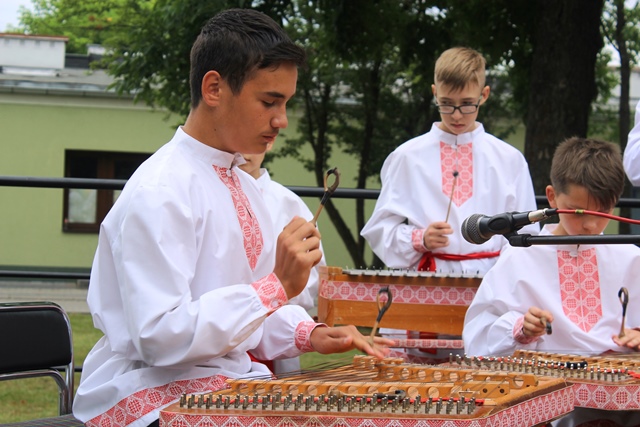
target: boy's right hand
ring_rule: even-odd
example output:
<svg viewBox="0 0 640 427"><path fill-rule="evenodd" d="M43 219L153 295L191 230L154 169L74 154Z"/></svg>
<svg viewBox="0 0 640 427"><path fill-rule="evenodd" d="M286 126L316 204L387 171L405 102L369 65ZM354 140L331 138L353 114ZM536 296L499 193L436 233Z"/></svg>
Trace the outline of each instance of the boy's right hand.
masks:
<svg viewBox="0 0 640 427"><path fill-rule="evenodd" d="M389 347L394 345L395 341L377 336L373 339L373 345L371 345L369 339L361 334L354 325L347 325L347 326L331 327L316 327L312 332L310 339L312 346L317 353L324 354L342 353L354 349L359 349L367 354L381 359L389 355L390 352Z"/></svg>
<svg viewBox="0 0 640 427"><path fill-rule="evenodd" d="M449 240L447 236L448 235L453 233L453 228L446 222L443 221L439 222L435 222L429 225L425 232L424 231L423 240L424 246L429 250L433 250L438 248L445 247L449 245Z"/></svg>
<svg viewBox="0 0 640 427"><path fill-rule="evenodd" d="M303 218L295 217L283 230L278 237L276 248L276 258L274 272L282 284L289 300L302 292L308 281L311 269L321 260L322 254L320 247L321 235L315 226Z"/></svg>
<svg viewBox="0 0 640 427"><path fill-rule="evenodd" d="M525 315L522 331L525 336L530 337L546 335L547 331L545 321L551 323L553 322L553 315L549 311L541 309L537 307L531 307Z"/></svg>

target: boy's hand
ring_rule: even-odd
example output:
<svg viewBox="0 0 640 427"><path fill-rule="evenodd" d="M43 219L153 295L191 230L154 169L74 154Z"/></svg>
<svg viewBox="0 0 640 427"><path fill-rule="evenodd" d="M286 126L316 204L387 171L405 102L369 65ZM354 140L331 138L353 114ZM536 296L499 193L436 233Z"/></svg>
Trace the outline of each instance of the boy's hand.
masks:
<svg viewBox="0 0 640 427"><path fill-rule="evenodd" d="M305 287L309 278L310 270L323 258L320 249L320 233L315 226L303 218L295 217L283 230L277 238L276 257L274 272L282 284L289 300L299 294Z"/></svg>
<svg viewBox="0 0 640 427"><path fill-rule="evenodd" d="M371 356L382 358L387 356L390 351L387 346L393 345L394 341L380 337L374 337L374 345L369 344L369 339L360 333L355 326L349 325L350 326L330 327L316 327L311 334L310 340L314 350L321 354L343 353L354 349L358 349Z"/></svg>
<svg viewBox="0 0 640 427"><path fill-rule="evenodd" d="M625 328L625 335L621 338L617 335L613 335L613 341L618 345L622 347L627 347L632 349L636 351L640 351L640 331L635 329L631 329Z"/></svg>
<svg viewBox="0 0 640 427"><path fill-rule="evenodd" d="M424 233L423 237L424 245L428 250L433 250L438 248L445 247L449 245L449 240L447 236L448 235L453 233L453 230L448 222L441 221L430 224Z"/></svg>
<svg viewBox="0 0 640 427"><path fill-rule="evenodd" d="M531 307L525 315L522 331L525 336L530 337L535 337L547 334L547 327L546 322L551 323L553 322L553 315L549 311L543 310L537 307Z"/></svg>

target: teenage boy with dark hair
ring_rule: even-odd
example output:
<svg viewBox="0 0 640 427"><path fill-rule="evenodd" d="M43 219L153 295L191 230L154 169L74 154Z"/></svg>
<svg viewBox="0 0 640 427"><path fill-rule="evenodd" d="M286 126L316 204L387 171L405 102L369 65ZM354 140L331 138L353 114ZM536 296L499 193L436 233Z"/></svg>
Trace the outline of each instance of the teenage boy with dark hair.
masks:
<svg viewBox="0 0 640 427"><path fill-rule="evenodd" d="M203 28L191 51L191 111L183 127L135 172L102 224L87 298L95 326L105 333L87 356L74 404L74 415L89 427L109 425L142 427L158 425L159 410L178 400L182 393L198 393L226 388L226 378L272 375L264 365L253 361L295 357L305 352L334 353L357 348L380 358L387 354L389 341L377 337L373 346L352 326L331 328L315 323L302 307L287 303L305 288L311 268L322 259L319 231L304 218L294 218L279 235L274 232L269 210L279 208L266 205L253 178L236 168L243 160L242 154L263 153L275 140L279 130L287 127L286 104L295 93L299 65L304 64L305 54L270 17L249 9L232 9L216 15Z"/></svg>

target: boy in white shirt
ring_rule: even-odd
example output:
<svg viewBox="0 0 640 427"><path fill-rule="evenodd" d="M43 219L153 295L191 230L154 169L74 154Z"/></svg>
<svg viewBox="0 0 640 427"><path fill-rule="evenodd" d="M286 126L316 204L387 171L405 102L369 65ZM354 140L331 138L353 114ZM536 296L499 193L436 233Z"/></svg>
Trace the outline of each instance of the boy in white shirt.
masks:
<svg viewBox="0 0 640 427"><path fill-rule="evenodd" d="M105 333L86 358L73 408L74 416L90 427L110 425L138 427L158 426L160 410L178 400L183 393L203 393L227 388L226 378L271 377L271 372L262 364L252 361L296 357L306 352L335 353L358 348L371 355L385 357L389 340L377 339L373 345L353 326L330 328L315 322L302 307L288 303L306 287L311 269L322 259L319 230L305 218L295 218L279 233L274 232L270 212L279 207L267 206L253 178L236 168L244 160L241 153L262 154L287 124L286 104L295 94L299 65L304 64L305 54L270 17L250 9L231 9L218 14L206 23L191 50L191 111L184 125L178 128L172 140L157 151L135 171L102 224L90 279L88 302L95 326Z"/></svg>
<svg viewBox="0 0 640 427"><path fill-rule="evenodd" d="M276 234L281 230L295 217L302 217L309 221L313 218L313 214L305 203L298 195L279 183L272 180L267 169L261 167L266 153L251 155L243 155L246 162L238 167L253 177L256 181L268 206L278 206L279 209L271 212ZM326 265L324 254L319 263L312 269L305 289L297 296L289 300L289 304L298 304L310 312L317 306L319 279L318 267ZM280 374L300 370L300 361L298 357L293 358L273 360L273 373ZM272 148L270 145L267 151ZM322 244L319 245L322 251Z"/></svg>
<svg viewBox="0 0 640 427"><path fill-rule="evenodd" d="M640 307L640 285L636 279L640 270L640 247L628 244L559 244L524 247L509 247L504 250L497 263L485 276L473 301L466 314L463 335L466 353L475 356L490 356L511 355L517 348L557 353L598 355L607 352L637 352L640 348L640 310L628 310L623 337L618 336L621 326L621 306L618 294L621 287L628 287L629 307ZM611 143L591 139L571 138L557 146L551 165L551 184L545 188L550 207L565 210L581 209L611 214L624 188L624 173L619 147ZM595 215L559 214L559 223L545 226L540 235L572 236L601 234L609 222L608 218ZM561 426L572 426L588 420L613 419L624 425L638 425L640 414L634 418L631 412L610 412L580 409L555 424ZM547 333L545 322L552 324L552 334Z"/></svg>
<svg viewBox="0 0 640 427"><path fill-rule="evenodd" d="M485 60L480 53L472 49L459 47L444 51L436 62L432 90L442 121L434 123L430 131L401 145L387 157L381 171L382 188L372 215L360 233L387 267L394 268L483 275L492 267L506 242L502 236L495 236L480 245L469 243L461 236L460 227L465 219L474 214L492 215L512 211L530 211L536 209L535 195L527 163L520 151L486 132L482 124L476 121L480 107L489 97L490 87L485 84ZM448 349L436 351L409 351L416 357L444 359L452 352ZM438 335L433 332L410 333L413 338L458 338ZM383 329L380 333L402 337L409 332ZM540 229L535 224L524 227L521 232L535 234Z"/></svg>
<svg viewBox="0 0 640 427"><path fill-rule="evenodd" d="M635 125L629 134L627 144L624 151L623 162L626 173L631 183L635 186L640 186L640 100L636 106L635 117Z"/></svg>

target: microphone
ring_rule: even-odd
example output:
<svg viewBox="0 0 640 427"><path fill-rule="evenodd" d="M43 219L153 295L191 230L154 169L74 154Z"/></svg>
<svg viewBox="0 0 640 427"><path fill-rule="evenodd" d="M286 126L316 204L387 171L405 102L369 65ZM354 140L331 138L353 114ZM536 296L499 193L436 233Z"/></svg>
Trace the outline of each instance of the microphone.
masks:
<svg viewBox="0 0 640 427"><path fill-rule="evenodd" d="M461 226L462 237L470 243L479 244L485 243L493 236L498 234L503 235L514 232L526 225L534 223L548 218L557 214L557 209L546 208L540 210L525 212L508 212L495 215L490 217L482 214L474 214L465 219Z"/></svg>

